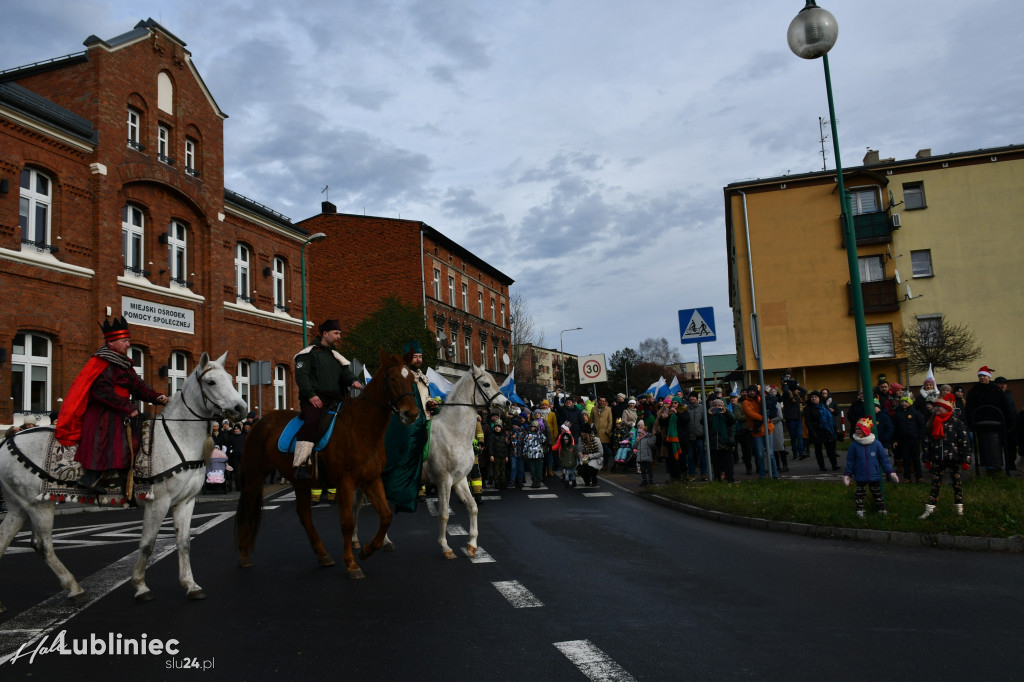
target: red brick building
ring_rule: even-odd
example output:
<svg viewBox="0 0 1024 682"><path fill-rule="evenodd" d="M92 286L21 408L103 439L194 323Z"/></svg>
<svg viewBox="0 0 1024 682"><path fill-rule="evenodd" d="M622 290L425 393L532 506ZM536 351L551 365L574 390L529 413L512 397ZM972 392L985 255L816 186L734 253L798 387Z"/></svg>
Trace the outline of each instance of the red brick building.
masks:
<svg viewBox="0 0 1024 682"><path fill-rule="evenodd" d="M332 239L306 247L306 256L327 267L334 257L359 268L332 268L329 281L320 275L327 268L311 267L309 320L337 317L353 325L376 307L382 295L395 292L404 302L422 302L430 326L455 341L452 369L469 356L494 370L509 347L508 288L512 280L428 226L417 222L322 214L297 224L272 209L224 188L223 123L226 118L198 73L183 42L151 19L108 41L90 35L82 52L0 72L0 289L5 297L0 322L0 425L19 423L29 412L46 424L45 414L58 409L75 375L103 341L98 323L108 314L125 314L133 328L132 357L141 376L159 390L174 391L194 368L204 350L216 357L228 350L228 366L250 406L268 409L297 405L291 358L302 346L301 247L315 231L327 232ZM442 294L423 278L437 270ZM345 309L318 307L327 300L339 300ZM448 297L447 278L454 278L455 297Z"/></svg>
<svg viewBox="0 0 1024 682"><path fill-rule="evenodd" d="M453 379L466 370L471 362L503 376L507 371L502 357L510 353L512 319L509 314L509 287L515 281L424 222L336 213L333 205L324 201L321 214L297 223L310 234L325 233L327 238L307 248L307 290L310 319L338 318L345 332L378 308L383 294L395 294L403 304L423 306L427 327L433 330L446 359L437 370ZM349 268L359 266L355 277Z"/></svg>
<svg viewBox="0 0 1024 682"><path fill-rule="evenodd" d="M0 73L0 289L5 295L0 321L0 424L18 423L25 413L43 414L58 408L74 376L103 341L98 323L108 312L126 315L133 326L133 359L144 380L161 390L174 390L195 366L204 350L216 357L229 350L229 371L237 372L240 390L253 406L295 405L290 359L301 346L299 254L307 233L280 214L224 188L222 112L193 64L183 42L150 19L108 42L90 35L82 52ZM258 391L256 361L268 362L274 384Z"/></svg>

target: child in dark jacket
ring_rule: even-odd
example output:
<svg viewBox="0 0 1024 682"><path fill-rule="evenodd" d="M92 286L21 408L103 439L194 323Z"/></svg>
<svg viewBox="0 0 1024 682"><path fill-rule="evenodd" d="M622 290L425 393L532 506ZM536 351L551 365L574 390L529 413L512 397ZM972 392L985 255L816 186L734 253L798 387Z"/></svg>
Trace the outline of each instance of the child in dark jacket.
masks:
<svg viewBox="0 0 1024 682"><path fill-rule="evenodd" d="M575 440L572 435L570 426L566 423L561 426L559 436L555 441L552 447L553 452L558 456L563 472L563 483L566 488L576 488L576 475L575 468L577 464L576 449L576 445Z"/></svg>
<svg viewBox="0 0 1024 682"><path fill-rule="evenodd" d="M874 425L870 418L864 417L856 423L852 437L853 441L848 451L846 468L843 480L845 485L849 486L852 480L856 482L855 503L856 514L861 518L865 517L864 501L866 496L865 487L870 489L879 513L886 514L887 510L881 491L882 475L888 476L895 484L900 481L892 467L886 450L872 432Z"/></svg>

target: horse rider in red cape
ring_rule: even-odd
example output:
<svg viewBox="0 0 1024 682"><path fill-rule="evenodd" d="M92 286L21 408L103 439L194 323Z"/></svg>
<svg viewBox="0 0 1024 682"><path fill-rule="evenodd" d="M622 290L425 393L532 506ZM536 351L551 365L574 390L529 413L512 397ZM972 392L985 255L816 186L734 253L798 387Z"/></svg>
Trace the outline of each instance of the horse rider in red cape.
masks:
<svg viewBox="0 0 1024 682"><path fill-rule="evenodd" d="M152 389L138 376L127 353L131 345L130 334L126 319L116 317L101 324L105 343L89 360L74 380L61 408L55 432L56 439L64 446L79 445L74 459L83 465L85 472L76 484L101 495L106 491L97 485L104 471L129 469L131 453L126 452L125 419L139 414L133 399L162 405L167 403L168 397ZM138 452L138 434L133 434L132 452Z"/></svg>
<svg viewBox="0 0 1024 682"><path fill-rule="evenodd" d="M338 352L337 347L340 343L342 335L339 320L329 319L319 325L319 334L308 347L303 349L294 357L296 382L299 389L300 408L303 424L297 433L293 461L296 478L308 480L311 476L310 465L314 442L317 438L322 413L326 409L348 397L349 388L363 389L363 384L356 379L351 370L350 362Z"/></svg>

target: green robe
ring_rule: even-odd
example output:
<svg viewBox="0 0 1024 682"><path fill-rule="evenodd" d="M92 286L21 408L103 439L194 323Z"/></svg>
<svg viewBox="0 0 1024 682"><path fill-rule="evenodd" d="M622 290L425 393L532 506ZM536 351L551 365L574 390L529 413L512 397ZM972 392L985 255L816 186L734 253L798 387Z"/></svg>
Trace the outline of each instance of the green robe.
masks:
<svg viewBox="0 0 1024 682"><path fill-rule="evenodd" d="M394 504L397 511L416 512L422 464L426 456L426 450L428 442L429 424L425 417L425 408L417 391L415 391L419 415L414 423L406 427L397 415L392 415L385 434L386 462L382 477L388 501Z"/></svg>

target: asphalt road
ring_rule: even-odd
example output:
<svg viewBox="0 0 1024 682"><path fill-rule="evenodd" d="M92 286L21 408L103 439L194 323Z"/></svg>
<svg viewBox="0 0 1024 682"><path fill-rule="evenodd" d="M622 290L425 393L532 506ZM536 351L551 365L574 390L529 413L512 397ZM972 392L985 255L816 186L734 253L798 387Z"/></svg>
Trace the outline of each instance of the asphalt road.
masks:
<svg viewBox="0 0 1024 682"><path fill-rule="evenodd" d="M198 504L192 552L195 577L210 595L204 602L186 602L172 554L151 565L146 578L157 600L135 605L124 567L110 565L134 553L132 529L142 514L129 510L58 516L59 555L73 572L109 592L80 608L57 595L54 576L20 538L0 562L0 597L9 608L0 621L0 679L47 679L78 673L92 679L126 676L137 681L200 676L217 680L308 679L546 680L919 679L1019 679L1022 558L1017 555L969 553L813 539L708 522L655 505L603 481L599 488L508 491L482 504L480 545L486 554L474 563L461 552L465 537L449 539L460 556L452 561L441 560L430 505L397 517L390 534L398 549L361 562L367 578L351 581L340 566L341 545L337 511L324 505L314 509L316 523L339 567L319 568L297 521L288 493L268 501L252 569L239 569L232 543L231 503ZM30 655L40 629L51 643L61 632L69 648L102 640L177 640L176 655ZM361 520L361 535L368 539L377 520L369 509ZM453 525L467 526L465 508L455 502Z"/></svg>

